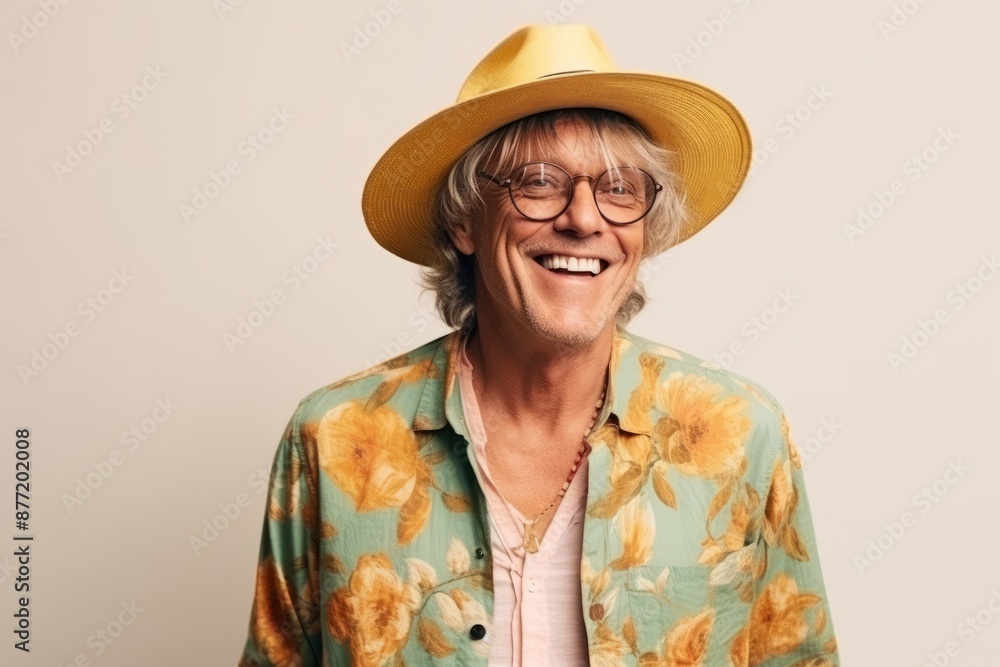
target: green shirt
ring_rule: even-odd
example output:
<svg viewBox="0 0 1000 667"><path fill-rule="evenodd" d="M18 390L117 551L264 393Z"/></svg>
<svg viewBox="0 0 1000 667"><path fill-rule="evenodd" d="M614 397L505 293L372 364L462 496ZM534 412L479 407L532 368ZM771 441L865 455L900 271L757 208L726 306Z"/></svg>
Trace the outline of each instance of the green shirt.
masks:
<svg viewBox="0 0 1000 667"><path fill-rule="evenodd" d="M673 667L837 667L840 663L799 457L782 407L761 385L688 354L617 328L610 360L608 395L590 442L587 507L580 575L591 666L631 665ZM248 637L239 666L488 665L493 603L490 537L486 501L467 457L469 443L458 382L460 331L453 331L410 352L310 393L298 404L281 439L272 466Z"/></svg>

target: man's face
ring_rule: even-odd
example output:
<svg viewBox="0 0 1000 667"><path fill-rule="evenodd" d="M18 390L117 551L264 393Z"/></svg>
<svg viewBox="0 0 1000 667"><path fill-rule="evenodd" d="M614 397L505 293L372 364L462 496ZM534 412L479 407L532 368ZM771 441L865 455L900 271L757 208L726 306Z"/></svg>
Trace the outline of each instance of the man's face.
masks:
<svg viewBox="0 0 1000 667"><path fill-rule="evenodd" d="M635 285L643 243L644 219L629 225L612 225L602 218L593 197L592 181L582 178L574 180L572 203L558 218L542 222L523 217L513 205L505 187L487 182L484 197L488 204L482 219L471 221L471 235L461 232L455 240L460 252L475 254L476 308L480 325L494 325L503 333L523 333L574 347L591 342L614 326L616 313ZM586 174L597 177L605 170L604 161L595 153L596 144L588 130L572 122L558 123L555 147L531 159L555 163L572 175ZM589 271L573 272L543 266L555 256L600 260L600 271L596 275ZM616 156L620 164L629 162L621 156Z"/></svg>

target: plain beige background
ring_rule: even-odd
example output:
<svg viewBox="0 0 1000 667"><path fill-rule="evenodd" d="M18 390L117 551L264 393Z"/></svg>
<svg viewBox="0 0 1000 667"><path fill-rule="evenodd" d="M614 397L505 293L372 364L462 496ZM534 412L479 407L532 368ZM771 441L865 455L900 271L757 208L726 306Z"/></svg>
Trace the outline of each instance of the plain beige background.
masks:
<svg viewBox="0 0 1000 667"><path fill-rule="evenodd" d="M211 0L162 2L11 0L0 9L2 105L0 265L4 317L0 486L7 546L0 547L0 663L7 665L144 665L234 665L245 641L264 506L264 484L281 431L299 399L321 386L447 332L416 283L417 268L381 250L367 234L360 213L360 191L369 169L394 138L452 101L469 69L502 37L525 23L567 19L596 26L621 67L692 77L731 97L753 130L759 163L735 202L717 221L643 272L652 299L630 330L719 363L762 383L784 404L803 455L822 563L845 665L928 665L995 666L1000 645L1000 603L997 392L1000 234L997 213L998 5L974 0L799 2L780 0L629 2L602 0L478 3L399 0L346 3ZM14 429L32 429L31 656L13 650ZM276 289L283 300L236 346L225 338ZM392 18L349 59L342 50L373 17ZM231 161L239 169L223 188L208 186ZM194 547L212 522L225 529ZM880 214L856 228L860 207ZM194 216L196 192L213 195ZM145 440L121 437L135 426ZM252 149L248 136L271 142Z"/></svg>

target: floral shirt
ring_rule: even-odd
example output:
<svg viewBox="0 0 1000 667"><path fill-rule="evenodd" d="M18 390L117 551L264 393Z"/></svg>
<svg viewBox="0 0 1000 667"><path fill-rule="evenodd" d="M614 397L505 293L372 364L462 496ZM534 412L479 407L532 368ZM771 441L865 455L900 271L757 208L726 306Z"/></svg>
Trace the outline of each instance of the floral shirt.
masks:
<svg viewBox="0 0 1000 667"><path fill-rule="evenodd" d="M837 667L840 663L799 456L781 405L759 384L686 353L617 328L610 360L608 396L590 442L587 506L580 566L583 617L593 667ZM492 559L487 504L468 459L468 434L458 382L460 332L453 331L409 352L308 394L293 412L273 460L247 641L238 666L345 666L488 665L492 630Z"/></svg>

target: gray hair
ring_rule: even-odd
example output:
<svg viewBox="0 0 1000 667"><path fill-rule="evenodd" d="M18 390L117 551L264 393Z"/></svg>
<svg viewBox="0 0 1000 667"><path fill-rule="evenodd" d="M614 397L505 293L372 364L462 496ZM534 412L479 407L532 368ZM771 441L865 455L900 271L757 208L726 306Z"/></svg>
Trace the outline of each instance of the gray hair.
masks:
<svg viewBox="0 0 1000 667"><path fill-rule="evenodd" d="M480 169L491 168L493 173L507 173L525 161L530 161L532 149L538 150L555 140L557 121L575 121L596 138L596 147L609 169L616 164L615 156L629 156L629 163L644 169L664 188L645 219L641 260L645 260L666 250L677 243L689 215L680 178L674 168L676 153L655 143L635 121L621 113L598 108L573 108L546 111L517 120L494 131L479 141L456 161L435 194L433 207L435 260L432 266L421 268L420 285L435 292L437 310L448 325L467 332L475 324L474 258L458 251L449 235L464 221L481 219L487 204L480 189L482 181L475 173ZM645 286L637 279L632 291L616 313L616 323L624 327L646 304Z"/></svg>

